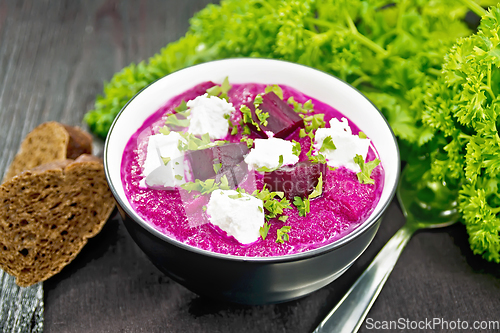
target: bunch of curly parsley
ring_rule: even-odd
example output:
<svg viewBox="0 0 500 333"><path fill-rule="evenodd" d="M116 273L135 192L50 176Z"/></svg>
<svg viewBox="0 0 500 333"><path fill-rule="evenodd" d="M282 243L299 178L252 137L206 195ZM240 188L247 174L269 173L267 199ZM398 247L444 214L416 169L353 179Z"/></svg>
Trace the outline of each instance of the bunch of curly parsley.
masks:
<svg viewBox="0 0 500 333"><path fill-rule="evenodd" d="M500 138L498 132L500 109L500 6L493 7L483 17L477 34L459 40L446 56L442 74L432 86L425 101L426 109L423 117L424 123L435 129L435 137L432 141L437 145L430 157L430 172L432 176L446 182L452 182L461 184L459 195L459 205L469 236L469 242L473 251L490 261L500 262L500 184Z"/></svg>
<svg viewBox="0 0 500 333"><path fill-rule="evenodd" d="M472 33L463 22L467 8L455 0L308 0L303 1L281 0L223 0L220 5L209 5L194 16L187 34L179 40L169 44L146 62L130 65L115 75L105 86L103 95L97 97L94 108L83 118L92 131L104 139L114 118L129 99L146 86L155 80L184 67L211 60L232 57L258 57L282 59L311 66L332 74L350 83L366 94L384 112L397 136L409 144L420 146L428 140L428 134L421 124L422 99L429 79L435 79L441 68L443 57L456 39Z"/></svg>
<svg viewBox="0 0 500 333"><path fill-rule="evenodd" d="M456 91L448 91L447 85L458 85L454 77L443 79L441 72L445 56L457 39L472 34L463 19L469 10L481 15L484 10L472 0L288 0L223 0L220 5L210 5L192 17L190 28L186 35L178 41L169 44L146 62L132 64L113 76L110 82L105 85L103 95L97 97L94 109L87 113L84 120L96 135L105 138L114 118L130 98L153 81L181 68L206 61L231 57L257 57L281 59L304 64L332 74L348 82L369 97L385 115L399 140L403 160L410 161L414 156L432 155L433 166L429 174L440 175L458 182L470 176L472 181L465 185L460 195L462 211L468 226L472 248L489 260L498 261L498 222L495 209L500 206L496 178L492 176L497 163L494 156L480 149L489 137L473 133L457 120L450 120L453 115L426 112L423 120L424 110L428 110L433 102L427 97L429 89L444 99L450 108L457 99L469 97L457 97ZM478 95L467 102L476 105L491 104L497 88L493 86L483 102ZM456 73L450 66L459 60L450 60L448 55L446 70L452 77ZM485 224L478 222L488 216L492 222L489 230L485 231ZM498 73L492 72L491 81L497 83ZM449 116L440 123L432 119ZM475 142L465 148L465 141ZM466 122L470 118L458 116ZM469 140L476 135L477 140Z"/></svg>

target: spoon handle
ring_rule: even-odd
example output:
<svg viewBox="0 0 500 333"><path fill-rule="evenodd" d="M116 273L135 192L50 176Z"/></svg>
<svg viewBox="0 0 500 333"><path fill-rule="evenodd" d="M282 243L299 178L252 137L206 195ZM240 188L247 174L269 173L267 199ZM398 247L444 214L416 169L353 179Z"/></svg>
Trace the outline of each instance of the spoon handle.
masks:
<svg viewBox="0 0 500 333"><path fill-rule="evenodd" d="M318 326L313 333L352 333L357 332L393 269L399 257L412 235L414 230L406 224L398 230L377 255L369 266L357 280L336 306Z"/></svg>

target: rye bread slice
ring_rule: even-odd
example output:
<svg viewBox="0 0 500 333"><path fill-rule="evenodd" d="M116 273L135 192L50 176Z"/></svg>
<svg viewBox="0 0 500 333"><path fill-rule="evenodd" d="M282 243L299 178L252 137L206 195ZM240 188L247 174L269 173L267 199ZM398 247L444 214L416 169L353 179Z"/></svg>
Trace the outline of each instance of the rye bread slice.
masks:
<svg viewBox="0 0 500 333"><path fill-rule="evenodd" d="M45 280L57 273L66 265L73 260L90 238L99 233L116 205L105 178L101 159L90 155L83 155L75 160L56 161L24 172L3 183L0 188L0 267L10 274L16 277L16 283L20 286L28 286Z"/></svg>
<svg viewBox="0 0 500 333"><path fill-rule="evenodd" d="M61 124L57 122L47 122L38 126L29 133L23 141L19 150L4 176L2 183L25 170L28 170L43 164L55 161L62 161L68 159L74 159L83 154L92 154L92 136L86 132L79 128Z"/></svg>

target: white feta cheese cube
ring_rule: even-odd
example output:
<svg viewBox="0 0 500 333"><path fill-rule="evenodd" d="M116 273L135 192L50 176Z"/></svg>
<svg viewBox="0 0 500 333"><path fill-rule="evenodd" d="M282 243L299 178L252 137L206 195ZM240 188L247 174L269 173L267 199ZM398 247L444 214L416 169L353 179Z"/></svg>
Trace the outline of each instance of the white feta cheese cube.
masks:
<svg viewBox="0 0 500 333"><path fill-rule="evenodd" d="M190 114L187 118L191 121L187 132L197 135L202 135L208 132L210 139L223 139L227 135L229 127L228 119L227 118L235 109L231 103L229 103L225 100L215 96L209 96L205 94L187 102L187 106L190 110Z"/></svg>
<svg viewBox="0 0 500 333"><path fill-rule="evenodd" d="M325 156L328 165L332 167L338 167L343 166L355 172L360 172L360 168L354 161L354 157L357 155L361 155L365 161L370 144L370 140L366 138L362 139L357 135L353 135L351 129L348 124L348 120L344 118L340 121L333 117L330 121L330 128L320 128L316 130L314 144L315 152L312 154L317 155L323 144L323 142L327 137L331 137L332 141L336 148L337 149L327 149L320 153Z"/></svg>
<svg viewBox="0 0 500 333"><path fill-rule="evenodd" d="M139 185L142 187L171 187L185 183L185 175L183 154L178 148L179 141L186 142L178 132L171 132L167 135L161 134L156 134L149 137L146 158L143 165L143 173L144 178ZM171 160L165 165L163 158Z"/></svg>
<svg viewBox="0 0 500 333"><path fill-rule="evenodd" d="M280 155L283 156L283 161L282 165L292 165L298 162L299 158L293 152L294 143L278 138L271 137L267 139L255 139L254 142L255 146L245 158L245 162L253 169L258 169L264 167L271 169L279 168L279 163Z"/></svg>
<svg viewBox="0 0 500 333"><path fill-rule="evenodd" d="M262 200L248 194L238 192L234 190L216 190L212 192L206 211L210 222L226 232L229 235L234 237L239 242L243 244L249 244L257 241L260 236L259 229L265 223L263 204Z"/></svg>

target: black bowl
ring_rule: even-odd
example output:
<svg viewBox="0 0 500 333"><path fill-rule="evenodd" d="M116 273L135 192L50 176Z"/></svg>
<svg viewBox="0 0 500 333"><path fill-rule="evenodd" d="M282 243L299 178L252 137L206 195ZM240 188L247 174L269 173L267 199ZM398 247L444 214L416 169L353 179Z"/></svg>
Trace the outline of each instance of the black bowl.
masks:
<svg viewBox="0 0 500 333"><path fill-rule="evenodd" d="M399 176L400 159L396 140L386 120L373 104L359 92L344 82L330 75L305 66L277 60L240 58L216 61L190 67L171 74L155 82L140 92L124 107L116 118L107 137L104 153L105 172L110 187L116 200L128 231L134 240L156 266L171 278L198 294L228 301L246 304L260 304L284 302L304 296L330 283L346 271L369 245L377 231L383 214L393 198ZM133 209L126 198L120 176L122 155L129 139L148 117L171 98L204 81L221 82L227 75L232 83L254 82L269 84L285 84L334 107L355 123L372 141L378 152L385 171L384 188L379 202L368 219L348 235L330 244L298 254L270 257L244 257L214 253L184 244L163 234L139 216Z"/></svg>

